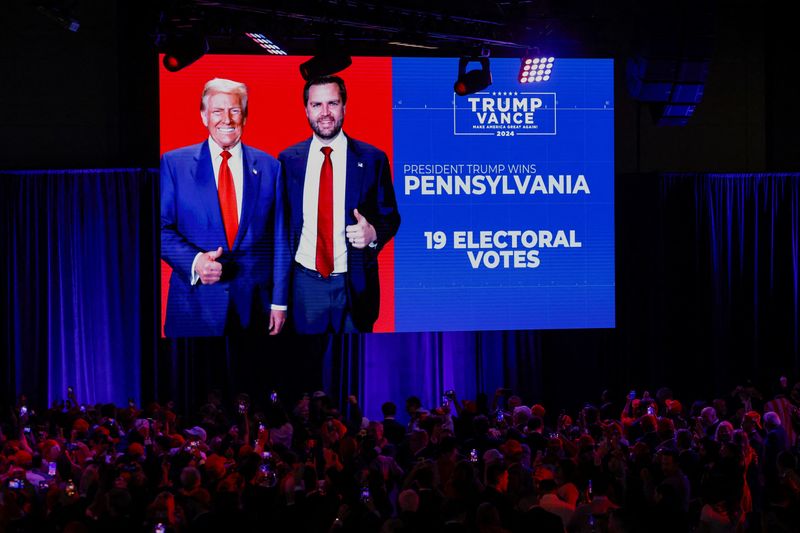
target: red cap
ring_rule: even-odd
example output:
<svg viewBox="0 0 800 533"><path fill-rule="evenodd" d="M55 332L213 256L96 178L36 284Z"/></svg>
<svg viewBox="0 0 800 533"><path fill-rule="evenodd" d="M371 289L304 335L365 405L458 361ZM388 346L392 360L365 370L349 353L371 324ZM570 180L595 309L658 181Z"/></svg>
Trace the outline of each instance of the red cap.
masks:
<svg viewBox="0 0 800 533"><path fill-rule="evenodd" d="M744 417L750 420L755 424L758 429L762 429L761 422L761 416L758 412L754 411L747 411L749 412L745 413Z"/></svg>

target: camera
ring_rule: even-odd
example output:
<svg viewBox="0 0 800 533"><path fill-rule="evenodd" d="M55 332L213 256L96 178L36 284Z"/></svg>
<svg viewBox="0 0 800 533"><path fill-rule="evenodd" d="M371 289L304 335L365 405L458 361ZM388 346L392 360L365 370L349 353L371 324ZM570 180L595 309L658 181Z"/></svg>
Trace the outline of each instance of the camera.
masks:
<svg viewBox="0 0 800 533"><path fill-rule="evenodd" d="M247 410L247 406L246 402L242 401L239 401L238 406L238 410L239 414L246 414Z"/></svg>
<svg viewBox="0 0 800 533"><path fill-rule="evenodd" d="M360 498L361 502L365 503L369 501L371 499L371 495L369 487L365 485L361 487Z"/></svg>
<svg viewBox="0 0 800 533"><path fill-rule="evenodd" d="M65 488L65 492L67 496L71 497L75 495L76 493L76 487L73 481L69 480L66 485Z"/></svg>
<svg viewBox="0 0 800 533"><path fill-rule="evenodd" d="M473 448L470 452L469 459L471 463L477 463L478 461L478 450Z"/></svg>
<svg viewBox="0 0 800 533"><path fill-rule="evenodd" d="M56 475L56 462L49 462L48 465L48 475L52 477Z"/></svg>
<svg viewBox="0 0 800 533"><path fill-rule="evenodd" d="M39 482L38 487L40 491L45 491L49 490L49 484L48 482L43 480Z"/></svg>
<svg viewBox="0 0 800 533"><path fill-rule="evenodd" d="M8 482L8 488L11 489L20 490L24 488L24 480L15 478L11 478Z"/></svg>
<svg viewBox="0 0 800 533"><path fill-rule="evenodd" d="M22 406L20 409L20 417L24 417L28 412L28 410L26 406Z"/></svg>
<svg viewBox="0 0 800 533"><path fill-rule="evenodd" d="M25 426L23 429L25 434L30 434L31 430L30 426Z"/></svg>
<svg viewBox="0 0 800 533"><path fill-rule="evenodd" d="M655 408L651 405L647 407L647 414L650 415L654 415L655 413Z"/></svg>
<svg viewBox="0 0 800 533"><path fill-rule="evenodd" d="M270 399L273 404L278 402L278 396L277 392L273 390L270 395Z"/></svg>

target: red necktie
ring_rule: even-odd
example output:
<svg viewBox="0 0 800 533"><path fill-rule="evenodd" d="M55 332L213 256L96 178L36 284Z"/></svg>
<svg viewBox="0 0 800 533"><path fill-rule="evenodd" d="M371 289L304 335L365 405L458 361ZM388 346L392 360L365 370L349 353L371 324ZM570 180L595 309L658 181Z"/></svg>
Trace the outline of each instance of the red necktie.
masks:
<svg viewBox="0 0 800 533"><path fill-rule="evenodd" d="M238 229L238 212L235 189L232 174L228 164L228 160L232 156L229 151L225 150L221 152L222 161L218 173L218 192L224 226L227 239L228 247L232 250L235 239Z"/></svg>
<svg viewBox="0 0 800 533"><path fill-rule="evenodd" d="M333 171L331 157L332 148L327 146L320 148L325 157L321 168L318 199L317 226L316 269L323 277L327 278L333 270Z"/></svg>

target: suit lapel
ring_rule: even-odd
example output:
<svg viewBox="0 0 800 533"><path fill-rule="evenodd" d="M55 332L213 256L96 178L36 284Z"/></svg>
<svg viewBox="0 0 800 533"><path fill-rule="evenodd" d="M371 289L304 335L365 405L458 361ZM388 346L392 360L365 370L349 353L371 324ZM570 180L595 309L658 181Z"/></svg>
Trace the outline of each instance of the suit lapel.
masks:
<svg viewBox="0 0 800 533"><path fill-rule="evenodd" d="M210 228L219 228L224 237L224 227L222 219L218 193L207 140L200 145L200 149L196 158L196 167L195 179L201 207L206 213Z"/></svg>
<svg viewBox="0 0 800 533"><path fill-rule="evenodd" d="M348 151L345 189L345 225L351 225L356 223L355 217L353 213L354 209L358 208L363 180L364 166L361 155L356 146L355 141L348 137Z"/></svg>
<svg viewBox="0 0 800 533"><path fill-rule="evenodd" d="M248 147L242 145L243 184L242 199L242 212L240 218L239 227L234 244L234 249L238 247L241 241L244 237L249 226L249 222L256 205L262 177L263 170L260 166Z"/></svg>
<svg viewBox="0 0 800 533"><path fill-rule="evenodd" d="M303 219L303 201L305 177L311 139L308 139L297 146L289 158L285 159L284 162L287 166L285 170L288 182L286 185L289 192L289 196L288 200L292 206L297 206L297 208L291 210L292 218L290 225L298 240L302 229Z"/></svg>

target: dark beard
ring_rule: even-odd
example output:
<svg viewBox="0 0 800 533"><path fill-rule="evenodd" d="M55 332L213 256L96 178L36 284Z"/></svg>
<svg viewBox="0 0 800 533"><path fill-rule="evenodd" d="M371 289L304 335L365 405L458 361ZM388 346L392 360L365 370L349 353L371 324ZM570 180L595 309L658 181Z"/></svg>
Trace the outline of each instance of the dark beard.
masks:
<svg viewBox="0 0 800 533"><path fill-rule="evenodd" d="M344 116L338 121L336 122L332 131L329 135L323 135L315 122L309 119L308 121L311 128L314 132L319 138L324 140L328 140L332 139L338 135L342 128L343 124Z"/></svg>

